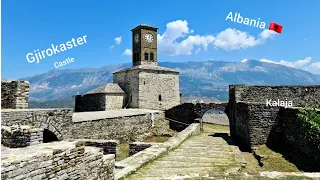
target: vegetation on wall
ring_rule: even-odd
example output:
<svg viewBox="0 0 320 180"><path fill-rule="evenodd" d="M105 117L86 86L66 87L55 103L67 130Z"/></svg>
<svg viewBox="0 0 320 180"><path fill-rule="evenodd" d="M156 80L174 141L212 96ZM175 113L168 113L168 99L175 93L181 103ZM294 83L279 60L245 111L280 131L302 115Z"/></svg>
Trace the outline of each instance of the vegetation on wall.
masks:
<svg viewBox="0 0 320 180"><path fill-rule="evenodd" d="M303 125L306 130L305 137L309 142L315 145L320 149L320 111L315 108L306 108L304 109L300 109L300 111L298 115L298 117L302 122L303 120Z"/></svg>

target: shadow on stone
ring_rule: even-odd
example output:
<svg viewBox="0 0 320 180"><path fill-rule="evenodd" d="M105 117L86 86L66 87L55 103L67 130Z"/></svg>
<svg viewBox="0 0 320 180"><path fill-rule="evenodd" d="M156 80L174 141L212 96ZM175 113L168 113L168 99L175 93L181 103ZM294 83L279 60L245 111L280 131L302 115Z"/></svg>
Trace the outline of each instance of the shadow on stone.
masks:
<svg viewBox="0 0 320 180"><path fill-rule="evenodd" d="M215 134L211 134L208 136L216 137L220 137L224 139L228 144L229 145L236 145L232 139L228 134L229 133L213 133Z"/></svg>

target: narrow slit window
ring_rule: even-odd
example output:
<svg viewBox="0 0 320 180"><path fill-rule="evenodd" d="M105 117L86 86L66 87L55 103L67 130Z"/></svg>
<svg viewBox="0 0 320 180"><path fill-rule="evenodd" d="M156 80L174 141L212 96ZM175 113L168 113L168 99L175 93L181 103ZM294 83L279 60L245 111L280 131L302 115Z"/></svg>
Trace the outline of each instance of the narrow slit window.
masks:
<svg viewBox="0 0 320 180"><path fill-rule="evenodd" d="M154 54L152 53L150 53L150 61L154 61Z"/></svg>
<svg viewBox="0 0 320 180"><path fill-rule="evenodd" d="M145 59L146 60L150 59L149 58L149 54L148 53L144 53Z"/></svg>
<svg viewBox="0 0 320 180"><path fill-rule="evenodd" d="M161 100L162 102L162 98L160 94L158 98L160 102Z"/></svg>

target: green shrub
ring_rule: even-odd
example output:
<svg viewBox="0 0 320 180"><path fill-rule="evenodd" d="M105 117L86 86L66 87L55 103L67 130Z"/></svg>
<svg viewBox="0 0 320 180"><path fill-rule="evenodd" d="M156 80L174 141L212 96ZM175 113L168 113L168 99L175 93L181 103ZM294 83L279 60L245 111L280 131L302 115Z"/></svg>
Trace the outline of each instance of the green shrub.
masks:
<svg viewBox="0 0 320 180"><path fill-rule="evenodd" d="M303 109L300 109L300 113L298 115L299 119L309 123L314 124L317 126L320 126L320 115L316 109L314 108L307 108Z"/></svg>
<svg viewBox="0 0 320 180"><path fill-rule="evenodd" d="M320 143L319 145L320 139L320 115L318 111L314 108L304 108L306 109L301 109L298 115L298 118L304 123L302 123L304 127L302 127L306 130L305 137L306 139L313 144L318 145L316 146L320 147Z"/></svg>

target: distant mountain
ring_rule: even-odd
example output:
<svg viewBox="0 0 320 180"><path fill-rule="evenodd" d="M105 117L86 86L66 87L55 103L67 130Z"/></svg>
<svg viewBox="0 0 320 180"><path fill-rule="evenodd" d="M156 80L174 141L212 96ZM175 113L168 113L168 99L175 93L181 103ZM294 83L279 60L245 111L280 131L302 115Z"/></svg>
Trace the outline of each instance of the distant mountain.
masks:
<svg viewBox="0 0 320 180"><path fill-rule="evenodd" d="M249 60L245 62L207 61L199 62L160 62L159 66L175 69L180 71L180 90L185 97L192 96L206 98L214 98L222 101L226 101L228 97L228 84L235 84L260 85L301 85L320 84L320 76L305 71L276 64L266 63L254 60ZM112 73L118 70L125 68L130 67L132 63L121 64L106 66L99 68L89 68L62 70L52 70L46 73L27 78L21 78L30 82L30 101L43 101L59 99L71 99L73 95L78 93L82 94L102 85L113 81Z"/></svg>

